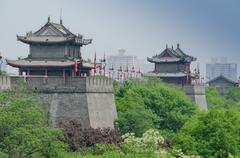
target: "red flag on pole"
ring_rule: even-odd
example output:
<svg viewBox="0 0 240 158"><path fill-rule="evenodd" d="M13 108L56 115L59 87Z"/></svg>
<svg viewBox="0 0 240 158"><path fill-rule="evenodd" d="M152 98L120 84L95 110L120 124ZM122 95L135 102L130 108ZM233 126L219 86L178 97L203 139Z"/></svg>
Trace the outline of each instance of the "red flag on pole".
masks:
<svg viewBox="0 0 240 158"><path fill-rule="evenodd" d="M105 76L106 70L105 71L106 65L105 53L104 51L103 64L104 62L103 68L104 72L104 76Z"/></svg>
<svg viewBox="0 0 240 158"><path fill-rule="evenodd" d="M99 71L101 77L102 74L102 62L99 67Z"/></svg>
<svg viewBox="0 0 240 158"><path fill-rule="evenodd" d="M79 61L75 60L75 66L74 64L75 72L79 71L78 70L78 62Z"/></svg>
<svg viewBox="0 0 240 158"><path fill-rule="evenodd" d="M94 57L94 77L96 73L96 52L95 50Z"/></svg>

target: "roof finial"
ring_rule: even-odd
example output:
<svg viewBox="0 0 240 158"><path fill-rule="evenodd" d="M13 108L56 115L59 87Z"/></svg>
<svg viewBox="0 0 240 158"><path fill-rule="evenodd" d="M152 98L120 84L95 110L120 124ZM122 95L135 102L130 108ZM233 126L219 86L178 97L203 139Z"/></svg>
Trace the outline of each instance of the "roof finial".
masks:
<svg viewBox="0 0 240 158"><path fill-rule="evenodd" d="M48 22L50 22L50 16L48 16Z"/></svg>
<svg viewBox="0 0 240 158"><path fill-rule="evenodd" d="M180 46L178 42L177 47L178 49Z"/></svg>
<svg viewBox="0 0 240 158"><path fill-rule="evenodd" d="M62 24L62 7L60 10L60 24Z"/></svg>
<svg viewBox="0 0 240 158"><path fill-rule="evenodd" d="M166 44L166 50L168 48L168 44Z"/></svg>
<svg viewBox="0 0 240 158"><path fill-rule="evenodd" d="M173 46L172 44L172 48L173 50Z"/></svg>

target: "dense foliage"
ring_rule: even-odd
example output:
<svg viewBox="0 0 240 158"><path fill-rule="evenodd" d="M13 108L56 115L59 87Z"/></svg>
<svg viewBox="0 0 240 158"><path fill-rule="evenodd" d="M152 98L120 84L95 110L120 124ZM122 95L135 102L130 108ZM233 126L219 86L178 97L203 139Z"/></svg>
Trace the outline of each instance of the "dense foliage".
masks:
<svg viewBox="0 0 240 158"><path fill-rule="evenodd" d="M222 108L229 109L233 109L237 111L240 111L240 88L237 87L233 88L226 89L222 95L216 88L212 87L206 87L206 95L208 106L209 109Z"/></svg>
<svg viewBox="0 0 240 158"><path fill-rule="evenodd" d="M137 157L142 158L152 158L163 157L172 158L176 157L180 158L211 157L223 158L230 157L240 157L240 106L240 88L227 89L223 94L218 93L214 88L208 87L206 90L207 99L210 111L199 111L196 106L179 88L165 84L159 81L153 80L144 80L142 81L128 81L123 84L119 84L115 83L115 96L118 113L118 118L116 125L118 133L114 130L110 129L84 129L78 121L72 121L61 125L61 128L52 128L47 125L47 114L45 108L37 100L35 94L27 90L24 85L20 83L10 91L0 91L0 158L75 158L79 157L92 158L133 158Z"/></svg>
<svg viewBox="0 0 240 158"><path fill-rule="evenodd" d="M144 81L126 82L122 85L117 85L115 93L118 115L118 119L117 123L119 130L121 134L132 132L139 136L147 130L153 128L165 131L172 132L177 132L184 124L196 111L196 105L179 89L175 87L153 80L146 80Z"/></svg>
<svg viewBox="0 0 240 158"><path fill-rule="evenodd" d="M231 155L237 156L236 155L240 156L240 134L239 136L240 128L240 116L239 112L231 111L233 110L227 110L220 109L216 110L211 110L207 112L200 112L196 115L190 120L186 123L176 137L175 142L179 148L180 148L185 152L189 154L198 154L204 157L214 157L223 158L228 157Z"/></svg>
<svg viewBox="0 0 240 158"><path fill-rule="evenodd" d="M76 157L81 155L82 157L87 158L103 158L101 157L108 158L156 158L166 158L176 158L174 157L183 158L194 158L198 156L187 156L182 153L181 150L178 150L164 147L164 143L165 143L164 139L157 130L150 129L145 132L142 137L135 137L133 133L128 133L122 136L123 142L119 143L118 146L110 144L98 144L92 148L88 148L88 150L82 151L81 154L77 153L66 155L66 157Z"/></svg>
<svg viewBox="0 0 240 158"><path fill-rule="evenodd" d="M23 89L17 89L10 91L5 91L0 93L0 154L2 157L17 158L39 158L44 157L48 158L57 157L59 152L63 150L66 146L57 138L62 137L63 132L59 129L52 128L47 126L46 121L46 114L43 108L33 96Z"/></svg>

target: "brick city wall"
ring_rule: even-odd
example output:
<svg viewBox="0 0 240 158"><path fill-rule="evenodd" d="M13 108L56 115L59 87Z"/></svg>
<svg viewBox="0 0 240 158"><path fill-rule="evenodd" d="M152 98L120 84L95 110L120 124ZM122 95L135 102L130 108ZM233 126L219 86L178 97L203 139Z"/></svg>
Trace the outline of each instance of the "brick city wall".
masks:
<svg viewBox="0 0 240 158"><path fill-rule="evenodd" d="M39 98L41 102L46 103L49 114L49 121L53 126L57 126L61 122L66 122L72 120L80 120L84 128L85 127L91 127L95 128L102 127L114 127L114 122L117 116L116 108L113 93L113 83L112 79L96 77L76 78L67 78L64 82L64 79L60 77L27 77L23 79L26 81L28 88L33 90L39 94ZM0 87L7 87L4 89L10 88L10 85L16 83L17 79L16 77L7 77L0 80Z"/></svg>

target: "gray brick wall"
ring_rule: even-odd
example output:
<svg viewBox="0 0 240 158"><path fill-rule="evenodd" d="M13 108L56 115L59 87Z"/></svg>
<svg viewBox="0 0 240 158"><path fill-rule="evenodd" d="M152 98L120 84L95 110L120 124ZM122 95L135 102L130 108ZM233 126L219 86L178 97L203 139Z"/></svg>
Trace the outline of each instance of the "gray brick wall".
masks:
<svg viewBox="0 0 240 158"><path fill-rule="evenodd" d="M205 93L205 86L203 85L186 85L182 88L185 90L186 95L187 95L198 105L199 109L203 110L207 110L208 109L207 107L207 103Z"/></svg>
<svg viewBox="0 0 240 158"><path fill-rule="evenodd" d="M85 78L68 78L65 82L62 77L29 77L24 79L26 82L28 87L38 93L40 101L44 103L47 107L49 115L49 121L53 126L57 126L61 122L66 122L72 120L80 120L83 127L89 127L98 128L107 127L114 128L114 121L116 120L117 116L116 108L114 99L113 90L113 83L112 79L104 78L87 77ZM7 86L10 88L10 85L16 83L17 79L16 77L6 77L7 81L5 78L0 79L0 87Z"/></svg>

